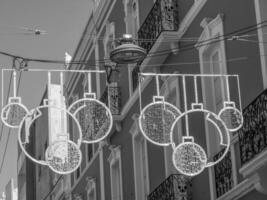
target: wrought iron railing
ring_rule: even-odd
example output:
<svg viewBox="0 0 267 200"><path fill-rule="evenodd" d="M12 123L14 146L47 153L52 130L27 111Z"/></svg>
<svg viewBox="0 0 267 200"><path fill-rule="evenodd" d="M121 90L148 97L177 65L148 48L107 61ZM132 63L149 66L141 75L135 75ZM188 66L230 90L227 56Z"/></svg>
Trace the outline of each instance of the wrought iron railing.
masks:
<svg viewBox="0 0 267 200"><path fill-rule="evenodd" d="M177 31L178 29L179 24L178 15L178 1L176 0L157 0L154 4L148 15L145 20L138 32L139 45L148 51L151 49L154 44L155 41L161 33L161 32L166 31Z"/></svg>
<svg viewBox="0 0 267 200"><path fill-rule="evenodd" d="M239 140L240 154L241 162L241 166L247 163L264 150L266 149L267 145L267 90L265 90L251 103L243 110L244 123L242 127L238 132Z"/></svg>
<svg viewBox="0 0 267 200"><path fill-rule="evenodd" d="M116 86L107 86L100 99L100 101L101 101L107 105L110 109L112 114L115 115L119 115L120 113L121 102L121 98L120 87Z"/></svg>
<svg viewBox="0 0 267 200"><path fill-rule="evenodd" d="M138 75L140 71L139 66L140 65L136 65L132 71L132 88L134 92L135 90L138 86L139 82L139 76Z"/></svg>
<svg viewBox="0 0 267 200"><path fill-rule="evenodd" d="M178 200L182 199L183 200L192 200L192 184L191 180L187 177L183 175L177 174L172 174L159 185L153 192L149 194L147 200Z"/></svg>
<svg viewBox="0 0 267 200"><path fill-rule="evenodd" d="M223 160L214 166L215 179L216 191L217 198L221 196L233 188L233 179L232 166L231 155L230 150L226 155ZM216 160L221 157L224 152L224 149L214 156L214 160Z"/></svg>

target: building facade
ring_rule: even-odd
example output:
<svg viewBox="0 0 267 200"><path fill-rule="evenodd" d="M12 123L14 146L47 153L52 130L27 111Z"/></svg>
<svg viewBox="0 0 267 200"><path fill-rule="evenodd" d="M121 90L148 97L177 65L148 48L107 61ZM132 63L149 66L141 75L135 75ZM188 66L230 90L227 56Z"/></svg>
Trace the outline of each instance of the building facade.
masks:
<svg viewBox="0 0 267 200"><path fill-rule="evenodd" d="M266 199L267 189L267 164L266 108L267 67L266 62L267 38L265 30L267 16L264 11L267 6L266 0L233 0L148 0L144 1L136 0L95 0L95 7L89 19L73 57L75 61L89 61L83 64L70 64L69 69L102 69L113 64L109 59L109 53L116 45L116 39L121 37L125 33L130 33L147 52L147 56L141 63L135 64L118 66L119 73L114 71L109 84L105 76L99 75L92 76L92 89L96 94L97 98L108 104L113 114L114 122L113 128L108 138L97 144L82 144L83 161L79 169L71 175L71 197L75 200L155 200L159 199L214 200L229 200L233 199L248 200L253 199L262 200ZM138 117L140 113L140 98L138 87L142 88L142 104L146 105L150 103L156 93L155 79L145 77L139 85L138 76L139 71L158 73L209 74L239 74L242 107L244 122L243 127L235 133L231 134L231 144L229 153L222 161L213 167L205 169L201 174L190 179L178 173L173 166L171 158L172 151L170 147L162 147L154 145L145 139L139 130ZM202 89L199 94L199 100L208 108L213 109L215 113L222 108L225 100L225 83L215 78L208 81L199 81ZM169 102L183 110L185 101L182 92L181 79L175 78L160 78L160 93ZM194 119L195 123L199 125L200 129L190 126L193 135L207 151L208 160L216 159L221 152L216 147L213 136L209 136L210 131L202 120ZM65 86L68 105L82 97L87 88L87 78L82 74L71 74L66 79ZM193 85L188 83L188 103L194 103L194 96ZM238 99L237 86L230 85L230 98ZM58 183L52 183L51 187L56 187ZM199 132L205 134L200 137Z"/></svg>

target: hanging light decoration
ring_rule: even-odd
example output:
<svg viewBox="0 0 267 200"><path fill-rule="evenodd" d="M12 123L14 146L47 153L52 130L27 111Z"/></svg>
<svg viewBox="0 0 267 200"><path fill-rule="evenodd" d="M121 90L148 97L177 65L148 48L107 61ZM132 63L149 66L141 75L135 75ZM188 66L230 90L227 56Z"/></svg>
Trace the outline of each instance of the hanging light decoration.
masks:
<svg viewBox="0 0 267 200"><path fill-rule="evenodd" d="M118 64L125 64L138 63L144 59L146 55L146 50L139 46L135 44L134 39L133 41L132 35L128 34L124 34L122 39L120 39L120 45L115 48L115 49L111 51L110 56L110 60Z"/></svg>

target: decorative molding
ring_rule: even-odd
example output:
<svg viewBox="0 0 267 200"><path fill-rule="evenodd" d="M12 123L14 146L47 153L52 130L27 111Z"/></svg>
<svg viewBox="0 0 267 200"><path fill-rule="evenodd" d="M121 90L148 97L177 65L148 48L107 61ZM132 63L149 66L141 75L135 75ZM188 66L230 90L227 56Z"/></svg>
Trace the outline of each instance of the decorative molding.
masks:
<svg viewBox="0 0 267 200"><path fill-rule="evenodd" d="M144 160L136 158L136 153L143 147L139 146L139 150L136 149L136 145L142 145L142 141L143 142L145 152L140 152L143 154L145 154L145 166L145 170L144 168L146 175L146 182L142 183L146 186L144 189L145 194L144 195L144 196L148 195L150 186L149 181L148 159L147 146L147 141L143 136L140 131L138 120L139 118L139 114L135 113L132 116L133 123L129 131L131 133L132 137L132 144L134 169L135 189L135 199L137 200L141 200L143 199L138 199L138 189L141 187L137 184L141 182L138 181L137 173L142 169L137 169L137 161L141 162ZM143 163L138 166L144 166L144 163ZM138 155L140 156L144 156L144 155ZM146 188L147 191L145 191Z"/></svg>
<svg viewBox="0 0 267 200"><path fill-rule="evenodd" d="M259 171L262 167L266 167L267 165L267 150L266 150L262 152L256 157L242 167L240 168L239 173L241 173L244 177L248 177Z"/></svg>
<svg viewBox="0 0 267 200"><path fill-rule="evenodd" d="M118 146L109 146L109 148L111 152L108 158L108 160L110 164L111 165L112 165L117 161L121 159L121 147L120 145Z"/></svg>
<svg viewBox="0 0 267 200"><path fill-rule="evenodd" d="M213 38L219 37L224 35L223 20L223 14L218 14L214 19L208 18L204 18L200 24L200 25L203 29L198 41L195 45L199 52L200 66L200 72L203 73L207 73L208 67L204 62L205 60L205 51L206 53L209 49L213 50L208 54L210 55L218 50L220 52L219 59L225 61L226 59L225 44L223 40L217 43L215 43L208 45L202 45L206 43L202 41L210 40L209 41ZM209 175L210 194L211 198L212 199L216 199L215 188L216 186L214 178L214 170L210 168L208 171ZM211 151L212 142L210 137L209 130L208 126L205 125L206 138L207 148L207 152L209 155L213 153ZM206 91L205 87L202 87L202 91L203 101L206 106L207 102L207 99L208 95L215 99L214 94L210 94L210 92ZM221 73L225 74L227 73L227 69L226 62L222 62L222 65L220 69ZM212 105L214 110L216 110L215 104L211 102ZM204 85L206 84L202 78L201 84ZM216 48L212 49L216 44Z"/></svg>
<svg viewBox="0 0 267 200"><path fill-rule="evenodd" d="M112 194L114 190L113 188L115 183L114 184L113 177L114 179L113 175L114 175L112 172L114 166L118 161L119 171L119 177L115 177L120 179L120 185L115 187L119 187L120 189L120 194L118 194L122 197L118 199L122 200L123 198L123 190L122 173L121 155L121 146L109 146L109 148L111 152L108 158L108 160L110 164L110 172L111 190L111 194ZM114 200L113 198L112 196L112 200Z"/></svg>
<svg viewBox="0 0 267 200"><path fill-rule="evenodd" d="M252 177L243 181L226 193L217 199L218 200L234 200L239 199L248 193L255 189L255 187L259 180L259 177L257 176L253 176L255 177Z"/></svg>

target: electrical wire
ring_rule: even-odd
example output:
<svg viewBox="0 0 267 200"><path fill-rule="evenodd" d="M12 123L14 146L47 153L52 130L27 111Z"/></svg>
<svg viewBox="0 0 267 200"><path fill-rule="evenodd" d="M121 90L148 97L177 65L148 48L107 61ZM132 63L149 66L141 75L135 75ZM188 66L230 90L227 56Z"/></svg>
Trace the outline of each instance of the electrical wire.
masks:
<svg viewBox="0 0 267 200"><path fill-rule="evenodd" d="M267 22L266 20L262 22L255 25L247 26L226 34L212 38L200 42L197 46L198 47L204 46L207 45L224 40L232 40L230 39L236 36L239 37L246 37L250 36L247 33L266 27L267 26L266 22ZM65 64L65 61L61 60L40 59L38 58L28 58L9 53L0 50L0 54L14 58L18 58L23 59L27 61L44 63L57 64ZM196 43L194 43L183 46L182 48L175 48L171 50L164 50L155 52L146 56L146 58L151 57L165 55L170 53L176 50L180 52L191 50L196 48ZM89 65L92 63L96 63L96 62L105 64L104 63L107 61L109 61L109 59L100 59L98 60L71 61L70 64L85 64ZM240 35L235 35L235 34L239 34ZM179 40L177 41L181 41L183 40Z"/></svg>

